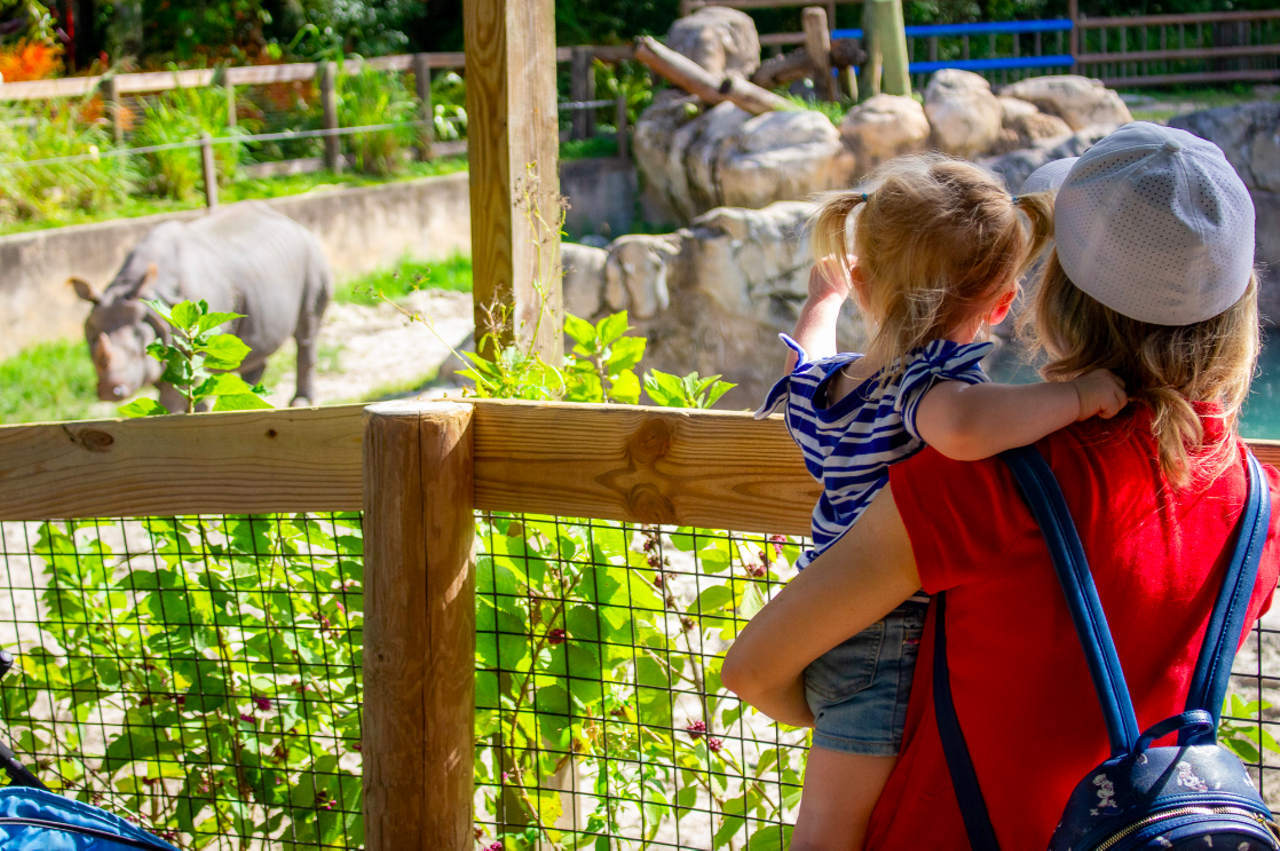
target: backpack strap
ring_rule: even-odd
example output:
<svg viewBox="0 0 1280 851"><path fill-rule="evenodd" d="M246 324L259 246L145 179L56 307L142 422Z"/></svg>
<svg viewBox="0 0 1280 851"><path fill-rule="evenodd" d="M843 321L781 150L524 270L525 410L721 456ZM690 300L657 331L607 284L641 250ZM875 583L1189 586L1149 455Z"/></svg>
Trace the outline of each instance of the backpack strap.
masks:
<svg viewBox="0 0 1280 851"><path fill-rule="evenodd" d="M1212 715L1213 727L1208 730L1184 730L1179 737L1179 745L1215 744L1217 734L1217 726L1225 698L1232 666L1243 630L1270 524L1270 491L1265 471L1251 451L1246 450L1247 460L1248 496L1239 523L1239 532L1223 585L1210 618L1189 691L1186 710L1206 710Z"/></svg>
<svg viewBox="0 0 1280 851"><path fill-rule="evenodd" d="M1087 661L1104 716L1113 758L1131 752L1139 737L1136 717L1120 663L1076 527L1055 477L1039 451L1031 446L1006 451L1000 455L1012 472L1045 539Z"/></svg>

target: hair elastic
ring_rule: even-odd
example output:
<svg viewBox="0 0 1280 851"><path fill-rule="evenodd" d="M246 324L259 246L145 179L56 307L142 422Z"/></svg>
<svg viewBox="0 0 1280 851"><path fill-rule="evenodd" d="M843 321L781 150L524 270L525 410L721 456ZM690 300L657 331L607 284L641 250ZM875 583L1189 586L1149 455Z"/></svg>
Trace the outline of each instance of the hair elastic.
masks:
<svg viewBox="0 0 1280 851"><path fill-rule="evenodd" d="M1020 196L1011 196L1011 204L1015 206L1019 204L1020 200Z"/></svg>
<svg viewBox="0 0 1280 851"><path fill-rule="evenodd" d="M861 194L861 199L864 203L868 201L868 194L864 192L862 193Z"/></svg>

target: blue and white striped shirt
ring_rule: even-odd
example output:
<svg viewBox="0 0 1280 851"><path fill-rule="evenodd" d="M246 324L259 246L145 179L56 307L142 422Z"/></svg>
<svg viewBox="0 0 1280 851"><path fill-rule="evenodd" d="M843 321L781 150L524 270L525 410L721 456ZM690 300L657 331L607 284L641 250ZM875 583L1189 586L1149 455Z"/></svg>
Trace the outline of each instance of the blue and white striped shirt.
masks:
<svg viewBox="0 0 1280 851"><path fill-rule="evenodd" d="M755 417L759 420L775 412L785 401L784 416L789 432L802 451L807 468L824 489L814 510L812 524L813 549L802 554L795 565L801 569L843 535L858 519L888 479L888 467L920 451L924 445L915 424L920 400L937 381L960 381L972 385L989 380L979 363L993 347L992 343L964 344L939 339L906 355L901 370L886 378L884 369L829 406L826 400L830 380L844 367L861 359L861 354L843 353L811 363L802 347L785 334L780 337L800 358L794 370L775 384Z"/></svg>

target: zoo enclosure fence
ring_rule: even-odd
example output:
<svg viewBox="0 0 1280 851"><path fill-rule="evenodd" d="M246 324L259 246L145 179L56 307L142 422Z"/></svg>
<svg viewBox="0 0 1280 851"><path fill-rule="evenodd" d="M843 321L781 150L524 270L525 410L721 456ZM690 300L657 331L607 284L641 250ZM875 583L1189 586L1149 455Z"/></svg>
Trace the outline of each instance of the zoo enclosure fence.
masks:
<svg viewBox="0 0 1280 851"><path fill-rule="evenodd" d="M815 488L781 424L740 414L478 400L472 403L402 403L0 428L0 518L8 594L0 594L0 644L17 650L23 678L0 688L9 735L46 778L74 775L73 794L162 815L191 846L472 849L501 838L506 848L780 848L798 792L804 736L765 724L718 688L717 662L731 637L780 580L794 536L806 535ZM1232 721L1262 742L1275 730L1280 664L1269 631L1258 629L1238 663L1233 692L1248 696ZM1280 804L1280 767L1263 754L1252 767L1268 799ZM1258 442L1263 460L1280 461L1280 444Z"/></svg>

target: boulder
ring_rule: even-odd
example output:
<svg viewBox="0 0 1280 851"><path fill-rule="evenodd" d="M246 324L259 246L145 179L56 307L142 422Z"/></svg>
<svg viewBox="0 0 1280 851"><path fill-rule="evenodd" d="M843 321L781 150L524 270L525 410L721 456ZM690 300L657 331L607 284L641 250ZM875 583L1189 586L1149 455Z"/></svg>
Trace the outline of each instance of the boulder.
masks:
<svg viewBox="0 0 1280 851"><path fill-rule="evenodd" d="M778 200L799 200L817 191L848 185L855 161L842 144L839 132L822 113L806 110L771 112L756 117L727 102L704 111L685 99L667 99L650 106L637 122L634 143L637 165L644 176L647 196L663 218L684 223L715 207L726 205L760 208Z"/></svg>
<svg viewBox="0 0 1280 851"><path fill-rule="evenodd" d="M561 246L561 261L563 269L563 299L566 312L579 317L590 317L600 312L602 304L602 290L600 285L609 253L601 248L580 244L565 242Z"/></svg>
<svg viewBox="0 0 1280 851"><path fill-rule="evenodd" d="M1076 75L1053 75L1025 79L1002 88L1001 95L1027 101L1035 105L1042 111L1061 118L1075 131L1094 125L1107 125L1116 126L1133 121L1129 110L1117 93L1105 87L1101 81Z"/></svg>
<svg viewBox="0 0 1280 851"><path fill-rule="evenodd" d="M819 191L849 185L855 163L841 141L840 133L822 113L808 110L767 112L743 123L737 132L737 145L725 146L713 174L718 185L717 201L726 206L761 208L779 200L799 200Z"/></svg>
<svg viewBox="0 0 1280 851"><path fill-rule="evenodd" d="M1168 125L1186 130L1219 146L1249 189L1280 193L1280 103L1257 102L1196 112L1170 119Z"/></svg>
<svg viewBox="0 0 1280 851"><path fill-rule="evenodd" d="M846 146L853 153L857 175L866 174L881 163L900 155L921 151L928 146L931 129L923 107L912 97L878 94L850 110L841 122L840 133Z"/></svg>
<svg viewBox="0 0 1280 851"><path fill-rule="evenodd" d="M945 69L935 73L925 92L924 110L932 129L934 145L945 153L968 158L972 158L987 152L996 142L1001 131L1002 109L1000 102L991 91L989 83L980 75L957 69Z"/></svg>
<svg viewBox="0 0 1280 851"><path fill-rule="evenodd" d="M728 75L749 78L760 65L760 42L753 19L744 12L723 6L704 6L690 15L676 20L668 31L666 45L687 57L716 76Z"/></svg>
<svg viewBox="0 0 1280 851"><path fill-rule="evenodd" d="M1029 147L999 156L979 160L979 164L1001 177L1011 192L1018 192L1028 176L1039 167L1052 160L1079 156L1099 139L1111 132L1111 127L1094 127L1062 137L1042 140Z"/></svg>
<svg viewBox="0 0 1280 851"><path fill-rule="evenodd" d="M597 278L597 285L603 284L603 301L610 313L626 309L631 320L649 319L669 306L668 272L671 262L678 254L675 240L670 236L630 235L615 240L609 247L602 281Z"/></svg>
<svg viewBox="0 0 1280 851"><path fill-rule="evenodd" d="M997 97L1001 104L1002 116L1002 124L1006 125L1018 118L1036 114L1040 114L1040 110L1033 104L1027 101L1002 95Z"/></svg>
<svg viewBox="0 0 1280 851"><path fill-rule="evenodd" d="M1256 213L1256 236L1255 259L1262 267L1260 277L1259 308L1264 324L1269 327L1280 326L1280 194L1253 189L1252 194Z"/></svg>
<svg viewBox="0 0 1280 851"><path fill-rule="evenodd" d="M991 154L996 155L1030 147L1047 140L1060 140L1071 135L1072 131L1062 119L1037 111L1030 114L1023 114L1007 117L1003 122L999 137L990 150Z"/></svg>

